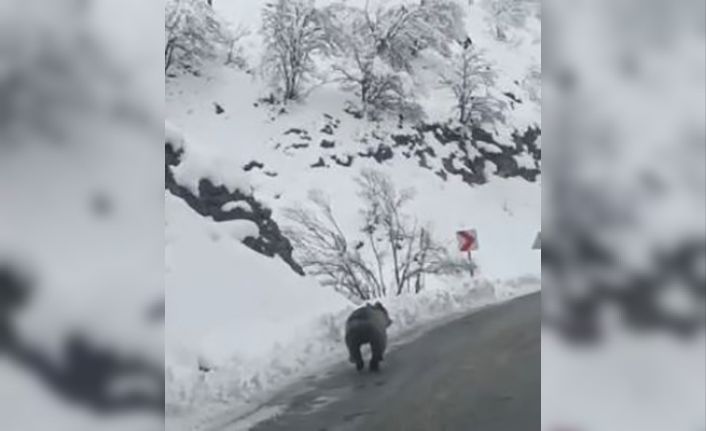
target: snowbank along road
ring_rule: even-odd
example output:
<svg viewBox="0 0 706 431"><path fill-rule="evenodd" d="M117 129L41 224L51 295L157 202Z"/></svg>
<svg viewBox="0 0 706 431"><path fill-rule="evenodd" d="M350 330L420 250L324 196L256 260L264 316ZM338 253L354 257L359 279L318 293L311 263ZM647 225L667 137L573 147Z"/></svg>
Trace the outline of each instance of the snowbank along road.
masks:
<svg viewBox="0 0 706 431"><path fill-rule="evenodd" d="M387 354L380 373L358 372L349 364L336 367L323 377L305 382L281 395L249 416L227 425L223 430L281 431L347 431L351 430L402 431L465 431L473 429L487 431L540 430L540 312L541 304L539 292L495 306L488 307L436 328L410 343L390 350Z"/></svg>

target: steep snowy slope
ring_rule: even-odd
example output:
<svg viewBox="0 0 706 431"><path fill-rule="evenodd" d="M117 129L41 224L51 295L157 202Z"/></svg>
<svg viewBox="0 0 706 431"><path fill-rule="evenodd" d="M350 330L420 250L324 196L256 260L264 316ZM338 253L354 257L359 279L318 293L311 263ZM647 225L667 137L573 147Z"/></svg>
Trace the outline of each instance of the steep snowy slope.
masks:
<svg viewBox="0 0 706 431"><path fill-rule="evenodd" d="M178 379L180 372L196 377L196 371L241 361L247 363L267 357L276 344L292 339L311 316L347 306L347 301L334 292L317 285L313 279L298 276L279 260L265 258L242 245L239 241L257 227L249 221L234 221L219 223L199 216L181 200L168 193L166 197L166 252L167 316L166 353L170 376ZM194 394L179 394L178 396L194 396Z"/></svg>

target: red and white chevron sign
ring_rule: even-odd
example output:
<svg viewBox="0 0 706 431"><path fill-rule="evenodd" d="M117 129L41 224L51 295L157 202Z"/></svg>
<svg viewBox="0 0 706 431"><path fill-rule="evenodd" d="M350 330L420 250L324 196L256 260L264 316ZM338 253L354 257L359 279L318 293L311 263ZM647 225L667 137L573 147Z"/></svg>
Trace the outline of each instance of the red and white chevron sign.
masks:
<svg viewBox="0 0 706 431"><path fill-rule="evenodd" d="M457 231L457 239L460 251L465 252L472 250L477 250L478 248L477 234L475 229L471 229L467 230Z"/></svg>

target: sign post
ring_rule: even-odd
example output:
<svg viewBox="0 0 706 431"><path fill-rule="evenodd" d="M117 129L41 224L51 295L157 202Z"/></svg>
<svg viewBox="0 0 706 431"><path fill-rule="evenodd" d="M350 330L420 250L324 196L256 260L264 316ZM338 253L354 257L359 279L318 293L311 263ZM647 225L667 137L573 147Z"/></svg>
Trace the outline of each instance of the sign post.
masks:
<svg viewBox="0 0 706 431"><path fill-rule="evenodd" d="M478 249L477 233L475 229L470 229L466 230L458 231L456 234L460 252L466 252L469 262L470 274L472 278L474 275L474 263L473 263L471 251Z"/></svg>

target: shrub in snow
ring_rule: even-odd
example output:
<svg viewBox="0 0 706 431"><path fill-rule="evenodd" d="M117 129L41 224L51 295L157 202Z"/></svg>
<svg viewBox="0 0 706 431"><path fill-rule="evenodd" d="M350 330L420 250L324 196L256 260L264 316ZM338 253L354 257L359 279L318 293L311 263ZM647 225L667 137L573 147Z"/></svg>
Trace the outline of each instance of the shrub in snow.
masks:
<svg viewBox="0 0 706 431"><path fill-rule="evenodd" d="M380 297L405 293L418 293L424 289L426 275L456 273L469 269L466 263L451 260L445 250L432 239L428 229L420 226L418 220L404 211L414 195L412 190L398 190L387 175L375 170L364 170L358 178L359 192L363 205L359 237L350 236L342 231L329 201L319 192L310 193L311 208L297 207L288 209L285 213L290 225L286 232L293 243L299 260L306 272L321 279L322 284L330 286L347 297L358 302Z"/></svg>
<svg viewBox="0 0 706 431"><path fill-rule="evenodd" d="M321 25L319 12L315 9L313 0L278 0L272 3L268 3L263 10L262 33L264 37L265 51L263 59L263 72L271 79L273 84L278 90L285 101L295 99L300 95L302 86L314 71L315 67L313 59L314 55L325 50L324 33Z"/></svg>
<svg viewBox="0 0 706 431"><path fill-rule="evenodd" d="M175 68L191 71L195 71L203 61L215 58L218 54L228 43L232 43L234 36L230 34L225 25L218 17L210 6L204 0L167 0L165 8L165 73Z"/></svg>

